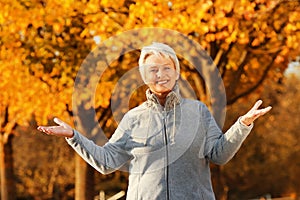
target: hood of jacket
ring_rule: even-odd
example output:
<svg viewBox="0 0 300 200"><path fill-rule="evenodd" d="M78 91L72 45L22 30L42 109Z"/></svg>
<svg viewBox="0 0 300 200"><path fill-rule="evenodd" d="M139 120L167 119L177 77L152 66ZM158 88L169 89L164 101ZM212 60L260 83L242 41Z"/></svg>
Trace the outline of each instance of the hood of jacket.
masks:
<svg viewBox="0 0 300 200"><path fill-rule="evenodd" d="M173 91L170 91L166 98L166 101L164 106L161 106L157 97L154 93L152 93L150 89L147 89L146 94L147 99L146 104L148 107L152 107L153 106L158 108L159 109L164 109L165 111L169 111L173 109L175 109L176 105L180 104L181 100L182 99L179 91L179 87L177 81L175 85L172 90Z"/></svg>

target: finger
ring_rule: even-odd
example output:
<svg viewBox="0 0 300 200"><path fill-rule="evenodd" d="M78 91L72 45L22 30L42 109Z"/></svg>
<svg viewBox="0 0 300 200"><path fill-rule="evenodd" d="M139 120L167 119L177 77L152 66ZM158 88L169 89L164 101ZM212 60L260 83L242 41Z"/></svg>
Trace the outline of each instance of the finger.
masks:
<svg viewBox="0 0 300 200"><path fill-rule="evenodd" d="M272 108L273 107L269 106L265 108L260 110L261 115L263 115L270 111Z"/></svg>
<svg viewBox="0 0 300 200"><path fill-rule="evenodd" d="M40 125L37 129L42 132L47 133L45 134L50 134L51 132L49 127L41 126Z"/></svg>
<svg viewBox="0 0 300 200"><path fill-rule="evenodd" d="M46 132L44 131L48 128L44 126L40 126L36 128L38 129L37 130L44 132Z"/></svg>
<svg viewBox="0 0 300 200"><path fill-rule="evenodd" d="M53 129L53 126L39 126L37 129L41 131L47 131Z"/></svg>
<svg viewBox="0 0 300 200"><path fill-rule="evenodd" d="M259 117L264 115L272 109L272 107L270 106L268 107L263 109L255 110L257 111L253 114L253 118L256 119Z"/></svg>
<svg viewBox="0 0 300 200"><path fill-rule="evenodd" d="M262 100L258 100L255 104L251 110L256 110L261 106L262 102Z"/></svg>

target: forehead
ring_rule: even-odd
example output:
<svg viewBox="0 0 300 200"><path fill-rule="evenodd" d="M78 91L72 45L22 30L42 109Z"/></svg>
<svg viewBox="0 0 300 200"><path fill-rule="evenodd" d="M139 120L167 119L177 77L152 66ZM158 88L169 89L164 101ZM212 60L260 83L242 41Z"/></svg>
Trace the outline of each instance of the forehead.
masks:
<svg viewBox="0 0 300 200"><path fill-rule="evenodd" d="M159 53L160 54L150 54L145 57L145 64L151 64L168 65L173 65L174 67L174 64L172 60L169 56Z"/></svg>

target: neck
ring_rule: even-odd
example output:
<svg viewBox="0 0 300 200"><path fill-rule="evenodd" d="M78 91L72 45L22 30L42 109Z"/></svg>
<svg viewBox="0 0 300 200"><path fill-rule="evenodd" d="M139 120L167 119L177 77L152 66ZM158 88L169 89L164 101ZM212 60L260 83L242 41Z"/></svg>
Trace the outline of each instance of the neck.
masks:
<svg viewBox="0 0 300 200"><path fill-rule="evenodd" d="M162 106L164 106L167 98L167 95L171 92L169 91L170 92L161 93L157 93L153 92L157 98L159 102Z"/></svg>
<svg viewBox="0 0 300 200"><path fill-rule="evenodd" d="M165 94L158 94L160 95L156 94L156 96L158 99L160 104L163 106L165 105L167 94L163 93Z"/></svg>

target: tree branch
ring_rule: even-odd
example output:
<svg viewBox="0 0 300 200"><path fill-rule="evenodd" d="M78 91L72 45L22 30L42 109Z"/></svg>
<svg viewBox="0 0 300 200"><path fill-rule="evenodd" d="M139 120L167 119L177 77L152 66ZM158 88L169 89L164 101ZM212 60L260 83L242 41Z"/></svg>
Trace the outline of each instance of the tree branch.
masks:
<svg viewBox="0 0 300 200"><path fill-rule="evenodd" d="M267 66L263 73L263 74L259 80L254 85L248 89L246 91L242 92L234 97L230 99L228 99L227 104L228 105L230 105L237 101L238 99L244 96L246 96L250 94L258 88L263 82L265 80L268 73L274 62L276 57L279 53L280 51L277 52L277 53L272 56L272 60Z"/></svg>

